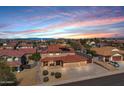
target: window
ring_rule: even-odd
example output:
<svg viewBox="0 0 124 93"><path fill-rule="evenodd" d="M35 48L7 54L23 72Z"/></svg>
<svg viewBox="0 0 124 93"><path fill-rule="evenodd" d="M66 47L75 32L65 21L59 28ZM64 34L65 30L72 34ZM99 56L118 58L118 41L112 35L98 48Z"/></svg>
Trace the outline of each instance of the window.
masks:
<svg viewBox="0 0 124 93"><path fill-rule="evenodd" d="M43 62L43 66L48 66L48 62L44 61L46 62Z"/></svg>
<svg viewBox="0 0 124 93"><path fill-rule="evenodd" d="M56 55L59 55L59 53L56 53Z"/></svg>
<svg viewBox="0 0 124 93"><path fill-rule="evenodd" d="M62 61L61 60L57 60L59 61L56 61L56 66L58 66L62 65Z"/></svg>
<svg viewBox="0 0 124 93"><path fill-rule="evenodd" d="M50 66L54 66L54 63L51 63Z"/></svg>
<svg viewBox="0 0 124 93"><path fill-rule="evenodd" d="M50 53L49 55L52 56L54 54Z"/></svg>

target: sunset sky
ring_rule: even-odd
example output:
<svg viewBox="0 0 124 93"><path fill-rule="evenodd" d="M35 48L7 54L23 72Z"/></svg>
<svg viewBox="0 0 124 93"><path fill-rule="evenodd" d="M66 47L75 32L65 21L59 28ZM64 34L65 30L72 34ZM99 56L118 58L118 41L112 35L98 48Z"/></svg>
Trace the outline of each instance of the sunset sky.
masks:
<svg viewBox="0 0 124 93"><path fill-rule="evenodd" d="M64 7L0 7L0 38L75 38L73 39L82 38L94 38L94 37L98 38L103 37L124 37L124 7L77 7L66 7L62 6Z"/></svg>

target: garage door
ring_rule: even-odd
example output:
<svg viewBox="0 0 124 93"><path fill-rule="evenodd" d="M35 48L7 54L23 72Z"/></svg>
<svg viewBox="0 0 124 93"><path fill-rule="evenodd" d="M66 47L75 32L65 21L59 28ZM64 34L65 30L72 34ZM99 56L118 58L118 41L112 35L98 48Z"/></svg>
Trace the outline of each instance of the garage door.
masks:
<svg viewBox="0 0 124 93"><path fill-rule="evenodd" d="M112 60L115 61L121 61L121 56L116 56L112 57Z"/></svg>
<svg viewBox="0 0 124 93"><path fill-rule="evenodd" d="M64 67L76 67L80 65L80 63L78 62L74 63L64 63Z"/></svg>
<svg viewBox="0 0 124 93"><path fill-rule="evenodd" d="M75 62L73 63L64 63L64 67L74 67L83 66L87 63L85 62Z"/></svg>

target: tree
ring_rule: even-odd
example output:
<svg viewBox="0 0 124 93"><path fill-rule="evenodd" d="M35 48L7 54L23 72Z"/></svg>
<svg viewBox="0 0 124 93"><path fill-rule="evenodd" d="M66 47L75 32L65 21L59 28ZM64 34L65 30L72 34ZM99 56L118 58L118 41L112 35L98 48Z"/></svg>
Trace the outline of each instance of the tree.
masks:
<svg viewBox="0 0 124 93"><path fill-rule="evenodd" d="M3 43L0 43L0 46L3 46Z"/></svg>
<svg viewBox="0 0 124 93"><path fill-rule="evenodd" d="M8 67L6 63L0 62L0 85L13 85L17 84L17 81L15 76L13 72L12 74L10 67Z"/></svg>
<svg viewBox="0 0 124 93"><path fill-rule="evenodd" d="M94 38L90 40L93 41L96 43L100 43L100 38Z"/></svg>
<svg viewBox="0 0 124 93"><path fill-rule="evenodd" d="M37 43L35 42L33 42L33 47L37 47Z"/></svg>
<svg viewBox="0 0 124 93"><path fill-rule="evenodd" d="M87 53L87 54L91 54L92 56L96 56L96 51L90 50L88 48Z"/></svg>
<svg viewBox="0 0 124 93"><path fill-rule="evenodd" d="M90 49L92 47L90 45L86 44L84 44L84 46L86 49Z"/></svg>
<svg viewBox="0 0 124 93"><path fill-rule="evenodd" d="M30 55L30 59L37 61L39 61L41 57L40 54L41 53L35 53L34 55L33 53L31 57Z"/></svg>
<svg viewBox="0 0 124 93"><path fill-rule="evenodd" d="M69 44L73 49L74 47L74 50L81 50L82 46L79 42L74 41L70 41Z"/></svg>

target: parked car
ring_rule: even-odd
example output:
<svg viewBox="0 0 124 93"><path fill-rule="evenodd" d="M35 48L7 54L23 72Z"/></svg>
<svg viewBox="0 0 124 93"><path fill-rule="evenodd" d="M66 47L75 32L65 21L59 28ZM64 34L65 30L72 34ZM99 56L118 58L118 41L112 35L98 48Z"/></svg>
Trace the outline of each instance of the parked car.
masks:
<svg viewBox="0 0 124 93"><path fill-rule="evenodd" d="M119 67L120 65L116 62L110 61L109 64L113 65L115 67Z"/></svg>
<svg viewBox="0 0 124 93"><path fill-rule="evenodd" d="M120 67L120 66L117 62L113 62L115 67Z"/></svg>

